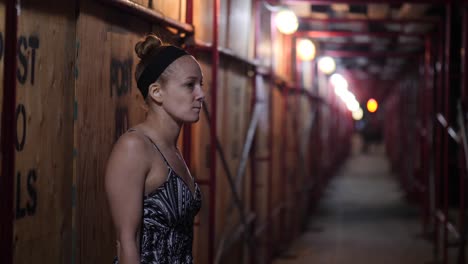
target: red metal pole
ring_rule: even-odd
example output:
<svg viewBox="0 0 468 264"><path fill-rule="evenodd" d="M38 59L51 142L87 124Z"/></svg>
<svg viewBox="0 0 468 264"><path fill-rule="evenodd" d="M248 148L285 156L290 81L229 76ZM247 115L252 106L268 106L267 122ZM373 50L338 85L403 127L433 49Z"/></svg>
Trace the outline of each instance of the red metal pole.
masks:
<svg viewBox="0 0 468 264"><path fill-rule="evenodd" d="M441 209L441 201L442 197L440 185L442 169L441 168L441 150L442 152L441 142L442 130L436 120L433 125L435 132L434 161L434 199L435 203L434 210L435 208L434 215L434 257L438 260L440 252L439 251L439 247L440 233L439 235L440 223L439 219L437 216L438 211ZM441 103L442 98L443 82L443 76L442 65L444 62L443 49L443 45L442 41L438 43L438 47L437 56L438 62L436 67L437 85L435 93L436 95L434 109L432 118L435 118L435 114L441 111L442 107ZM438 39L443 39L443 33L442 35L443 26L442 21L438 26Z"/></svg>
<svg viewBox="0 0 468 264"><path fill-rule="evenodd" d="M255 134L253 140L250 154L251 164L251 181L250 186L251 184L250 191L250 210L255 213L256 217L258 214L256 211L256 187L257 189L256 160L255 158L256 154L256 137ZM255 106L257 103L257 90L256 92L257 86L256 84L258 76L255 74L253 78L252 85L251 112L251 116L254 117ZM250 259L250 263L256 263L256 256L255 252L254 247L256 243L250 243L251 247L249 249ZM257 216L251 226L251 235L252 233L251 239L256 242L256 228Z"/></svg>
<svg viewBox="0 0 468 264"><path fill-rule="evenodd" d="M217 158L216 151L217 121L217 98L218 76L219 59L218 44L218 38L219 24L218 22L220 6L220 0L213 0L213 18L212 25L213 29L212 42L213 43L212 50L212 63L211 68L212 72L211 111L210 138L210 157L211 161L210 172L210 205L209 224L210 222L209 231L209 263L214 263L215 258L214 253L215 249L216 229L216 162Z"/></svg>
<svg viewBox="0 0 468 264"><path fill-rule="evenodd" d="M463 8L462 29L462 51L463 51L461 59L461 74L462 78L461 82L462 82L461 96L463 105L466 106L467 100L468 90L467 92L468 86L468 73L466 64L468 55L468 6L464 6Z"/></svg>
<svg viewBox="0 0 468 264"><path fill-rule="evenodd" d="M269 263L272 255L272 232L273 230L272 225L273 225L272 212L273 209L272 204L273 177L273 132L274 127L273 110L273 89L275 88L273 84L270 84L270 89L268 97L268 118L269 122L268 143L268 152L269 154L268 165L267 194L267 253L266 251L267 259L267 263Z"/></svg>
<svg viewBox="0 0 468 264"><path fill-rule="evenodd" d="M285 202L285 207L281 208L280 219L280 232L281 234L280 239L283 243L288 238L285 238L285 226L286 228L285 220L287 208L288 196L288 190L287 186L286 177L288 176L288 172L286 164L288 157L287 153L288 149L288 140L287 127L288 116L287 118L288 110L288 98L287 94L288 94L289 87L285 85L282 91L283 109L282 114L282 121L281 136L279 137L283 139L281 146L281 150L280 152L282 157L281 160L281 169L282 173L280 183L281 185L279 189L281 190L281 200Z"/></svg>
<svg viewBox="0 0 468 264"><path fill-rule="evenodd" d="M376 18L378 19L366 18L323 18L303 17L298 18L300 23L316 22L319 23L361 23L366 24L370 22L375 23L388 23L404 25L407 24L434 24L440 21L437 19L427 19L423 18L419 19L390 19L386 18L382 19ZM287 2L286 0L282 2Z"/></svg>
<svg viewBox="0 0 468 264"><path fill-rule="evenodd" d="M460 189L460 228L462 236L463 241L460 248L459 255L459 262L463 264L465 263L466 256L465 252L466 238L466 226L465 222L466 216L466 204L465 200L466 183L467 170L466 165L463 161L463 157L466 157L467 153L463 150L460 156ZM466 60L467 54L468 22L468 6L463 6L462 15L462 28L461 32L462 36L462 45L461 62L460 60L461 68L461 100L462 106L465 106L466 106L466 95L467 83ZM462 110L465 111L464 107L462 107ZM463 118L464 123L465 118Z"/></svg>
<svg viewBox="0 0 468 264"><path fill-rule="evenodd" d="M356 51L336 50L323 50L321 54L333 57L394 57L392 58L399 57L413 57L420 56L418 55L422 52L415 51L417 52L402 52L382 51L378 52L372 51Z"/></svg>
<svg viewBox="0 0 468 264"><path fill-rule="evenodd" d="M188 124L184 124L183 131L183 155L186 162L188 169L189 167L190 170L192 161L191 157L192 143L192 125L187 123ZM186 5L186 10L185 19L187 24L192 24L193 22L193 0L187 0Z"/></svg>
<svg viewBox="0 0 468 264"><path fill-rule="evenodd" d="M2 124L1 129L2 174L0 176L0 212L2 216L0 218L0 247L2 252L0 255L0 263L10 264L13 263L13 241L14 215L13 211L14 183L15 157L15 139L16 129L15 118L16 96L16 54L17 28L18 22L16 4L15 0L6 1L5 12L5 42L4 65L3 96L3 103L1 120Z"/></svg>
<svg viewBox="0 0 468 264"><path fill-rule="evenodd" d="M322 38L335 37L343 37L362 36L385 37L393 37L404 36L411 37L424 38L423 34L408 33L394 32L372 32L370 31L366 32L362 31L360 32L338 31L297 31L293 36L300 37Z"/></svg>
<svg viewBox="0 0 468 264"><path fill-rule="evenodd" d="M309 3L312 4L333 4L339 2L339 3L348 4L357 4L376 3L376 1L374 0L338 0L340 1L334 0L283 0L282 3L285 4ZM414 3L435 4L441 4L449 3L452 1L450 0L385 0L378 3L385 4L396 4L411 3L416 4Z"/></svg>
<svg viewBox="0 0 468 264"><path fill-rule="evenodd" d="M270 103L269 108L270 129L269 134L269 142L271 143L275 142L273 130L274 130L273 104L274 100L274 94L273 92L276 87L275 80L275 71L274 67L275 63L274 52L274 43L276 36L276 31L274 22L274 18L272 13L270 13L270 31L271 55L270 53L271 61L270 73L271 81L271 87L270 91L269 98ZM272 204L273 195L272 197L273 188L274 172L273 174L274 151L272 144L270 144L270 156L269 169L271 173L271 178L269 182L269 189L268 193L269 197L268 199L269 205L269 212L270 216L269 223L269 227L273 234L276 230L273 226L276 222L276 214L272 215L272 211L277 205ZM273 255L273 251L272 248L279 242L275 239L281 234L275 234L274 238L270 241L268 245L270 249L269 259L272 259ZM279 215L281 217L281 209ZM282 194L278 194L279 196Z"/></svg>
<svg viewBox="0 0 468 264"><path fill-rule="evenodd" d="M300 175L301 171L297 168L302 168L302 164L298 164L298 162L303 162L300 158L300 149L299 147L301 138L297 134L292 136L295 138L294 145L295 162L294 166L296 169L292 177L292 181L293 203L299 205L292 207L294 218L297 219L293 226L293 238L298 234L302 221L300 217L299 211L302 207L301 194L301 190L299 187L298 182L302 183L302 179L303 175ZM297 91L294 96L294 106L293 121L292 119L294 132L296 134L299 130L298 125L298 121L300 112L298 111L299 105L299 96L300 92L303 88L302 80L302 63L298 56L297 51L297 39L293 37L293 44L294 56L292 61L294 62L293 73L295 76L294 80L295 85L294 89Z"/></svg>
<svg viewBox="0 0 468 264"><path fill-rule="evenodd" d="M188 24L193 24L193 0L186 0L186 21L184 21Z"/></svg>
<svg viewBox="0 0 468 264"><path fill-rule="evenodd" d="M450 125L450 113L449 104L450 86L451 82L450 81L451 76L450 72L451 68L450 62L451 63L450 49L451 41L451 31L452 9L451 5L447 3L446 8L446 13L445 36L445 61L444 66L445 76L444 103L444 115ZM448 176L448 134L444 132L443 137L444 146L443 153L444 157L443 162L444 192L444 238L443 261L444 263L448 263L448 232L447 228L448 216L448 202L449 198L448 191L448 183L449 185Z"/></svg>
<svg viewBox="0 0 468 264"><path fill-rule="evenodd" d="M428 133L428 118L430 117L430 113L429 109L430 101L429 103L430 98L429 94L431 90L430 78L431 56L431 41L430 36L427 36L425 43L424 70L425 69L424 73L425 80L421 97L423 98L422 103L423 104L422 109L421 116L422 120L421 155L421 162L422 170L423 184L425 188L423 196L424 209L423 216L424 214L423 227L423 233L426 234L429 232L430 203L430 196L429 175L429 170L427 164L429 160Z"/></svg>

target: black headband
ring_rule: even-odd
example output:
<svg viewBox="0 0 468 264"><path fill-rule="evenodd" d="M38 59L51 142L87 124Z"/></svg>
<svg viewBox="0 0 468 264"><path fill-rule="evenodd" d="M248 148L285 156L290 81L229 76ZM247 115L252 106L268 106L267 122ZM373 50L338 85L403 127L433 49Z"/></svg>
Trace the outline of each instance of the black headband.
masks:
<svg viewBox="0 0 468 264"><path fill-rule="evenodd" d="M151 62L146 66L139 78L137 82L138 87L142 93L144 98L146 98L148 93L149 86L154 83L170 64L180 57L186 55L190 55L185 51L177 47L173 46L166 46L157 53L157 54L150 58Z"/></svg>

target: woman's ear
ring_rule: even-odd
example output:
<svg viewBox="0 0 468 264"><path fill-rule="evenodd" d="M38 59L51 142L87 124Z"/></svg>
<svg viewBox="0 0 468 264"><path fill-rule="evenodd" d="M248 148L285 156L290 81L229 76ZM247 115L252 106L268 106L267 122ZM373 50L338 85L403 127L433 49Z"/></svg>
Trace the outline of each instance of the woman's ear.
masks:
<svg viewBox="0 0 468 264"><path fill-rule="evenodd" d="M150 85L148 91L148 96L152 98L157 103L161 103L163 102L163 98L162 91L161 87L159 83L155 82Z"/></svg>

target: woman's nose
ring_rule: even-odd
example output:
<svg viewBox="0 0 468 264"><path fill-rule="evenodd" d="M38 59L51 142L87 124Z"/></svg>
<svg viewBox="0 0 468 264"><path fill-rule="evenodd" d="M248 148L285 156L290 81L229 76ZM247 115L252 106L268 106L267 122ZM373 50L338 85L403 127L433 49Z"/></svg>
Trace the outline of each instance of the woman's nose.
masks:
<svg viewBox="0 0 468 264"><path fill-rule="evenodd" d="M199 90L196 96L196 100L199 101L204 101L205 97L205 93L204 93L203 89L199 88Z"/></svg>

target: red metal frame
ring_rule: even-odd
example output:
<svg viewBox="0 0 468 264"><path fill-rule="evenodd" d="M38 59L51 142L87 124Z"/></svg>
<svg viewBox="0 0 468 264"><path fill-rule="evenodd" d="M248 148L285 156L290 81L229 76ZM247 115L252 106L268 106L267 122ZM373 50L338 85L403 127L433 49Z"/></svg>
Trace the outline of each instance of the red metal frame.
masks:
<svg viewBox="0 0 468 264"><path fill-rule="evenodd" d="M438 19L385 19L363 18L324 18L302 17L298 17L299 23L306 22L310 22L333 23L366 23L370 22L375 23L382 23L403 24L432 24L440 22Z"/></svg>
<svg viewBox="0 0 468 264"><path fill-rule="evenodd" d="M4 65L3 94L3 103L1 120L2 124L1 128L2 174L0 177L0 210L1 214L0 223L0 247L2 252L0 255L0 263L8 264L13 263L13 239L14 217L13 209L15 157L15 141L16 128L15 119L16 97L16 53L17 29L18 23L16 0L6 1L5 12L5 40Z"/></svg>
<svg viewBox="0 0 468 264"><path fill-rule="evenodd" d="M286 178L288 174L286 163L286 158L279 159L281 163L280 167L281 171L280 186L281 184L280 191L280 195L281 199L285 204L285 206L281 208L280 213L279 225L280 227L280 239L282 243L287 240L285 233L286 219L287 203L288 199L287 186ZM283 109L281 118L283 126L281 126L280 138L283 139L281 144L280 153L286 156L288 143L287 130L287 125L288 103L288 98L287 100L289 90L289 86L284 86L282 92L283 101L282 102L282 109Z"/></svg>
<svg viewBox="0 0 468 264"><path fill-rule="evenodd" d="M465 250L466 243L467 227L465 223L466 215L465 211L466 209L466 193L465 195L466 187L466 183L467 169L462 157L466 158L468 154L464 147L463 156L460 156L460 172L460 195L461 193L460 202L461 202L460 207L461 211L459 220L461 224L460 228L462 236L462 242L460 246L459 255L459 262L463 264L466 262L466 248ZM462 12L462 48L464 52L461 55L461 79L461 110L465 112L466 107L467 85L467 72L466 67L468 42L468 6L464 6ZM461 117L464 123L466 119L463 117ZM465 132L462 129L461 132Z"/></svg>
<svg viewBox="0 0 468 264"><path fill-rule="evenodd" d="M432 48L430 36L427 35L425 45L424 68L424 83L423 90L420 95L422 99L422 106L420 116L422 120L422 125L420 133L421 137L421 147L420 158L421 174L423 178L423 184L425 188L422 199L423 205L423 234L429 234L430 214L430 192L429 188L430 184L429 179L429 168L427 163L430 159L429 154L429 146L428 129L429 131L428 123L428 119L431 115L430 107L431 97L430 95L432 91L430 81L431 83L430 77L431 59L431 48Z"/></svg>
<svg viewBox="0 0 468 264"><path fill-rule="evenodd" d="M435 184L434 195L435 206L434 207L435 211L433 212L434 220L434 256L437 260L440 254L439 249L439 232L440 226L439 219L437 216L437 212L439 212L441 196L441 192L437 184ZM434 125L435 133L435 141L434 162L435 160L434 169L434 182L439 183L441 178L440 174L441 170L440 158L441 154L441 136L442 130L436 122ZM436 97L435 99L436 101L434 107L434 114L440 111L442 107L441 102L443 87L443 71L441 68L438 72L436 69L437 82L437 86L435 90ZM439 65L442 65L443 61L443 47L442 43L438 43L437 57ZM443 23L441 22L438 26L438 39L443 39L442 31L443 29Z"/></svg>
<svg viewBox="0 0 468 264"><path fill-rule="evenodd" d="M462 53L461 62L461 74L462 78L461 83L462 87L461 92L462 103L466 106L467 100L468 90L467 92L468 86L468 73L466 64L468 55L468 6L464 6L463 8L462 29L462 48L464 52Z"/></svg>
<svg viewBox="0 0 468 264"><path fill-rule="evenodd" d="M183 155L186 162L188 168L191 169L192 160L191 156L192 152L192 125L190 124L184 124L183 131ZM187 24L193 24L193 0L187 0L186 3L186 10L185 19Z"/></svg>
<svg viewBox="0 0 468 264"><path fill-rule="evenodd" d="M444 76L445 80L444 99L444 108L443 112L449 123L451 123L450 116L449 101L450 89L451 79L450 81L451 59L450 53L451 37L451 31L452 9L451 5L447 5L446 8L445 35L445 45ZM448 223L448 200L449 202L448 187L449 182L448 179L448 136L445 132L443 135L443 169L444 187L443 202L443 212L445 216L443 222L444 226L444 230L443 234L444 238L443 259L444 264L448 262L448 231L446 227Z"/></svg>
<svg viewBox="0 0 468 264"><path fill-rule="evenodd" d="M218 20L220 12L220 0L213 0L213 18L212 25L213 29L212 41L213 45L212 54L212 63L211 67L212 73L211 107L210 141L210 189L209 202L210 206L209 221L209 263L214 263L214 259L216 232L216 191L216 163L217 158L216 153L217 118L217 98L218 76L219 58L218 45L219 35L218 37L219 24Z"/></svg>
<svg viewBox="0 0 468 264"><path fill-rule="evenodd" d="M356 51L336 50L324 50L321 54L333 57L395 57L415 57L419 56L421 52L402 52L382 51L378 52L374 51Z"/></svg>
<svg viewBox="0 0 468 264"><path fill-rule="evenodd" d="M313 4L334 4L338 2L341 3L346 4L344 3L353 4L360 4L375 3L375 1L369 0L337 0L339 1L333 0L282 0L281 2L284 4L308 3ZM393 4L414 3L438 4L444 4L452 2L451 0L385 0L378 3L385 4Z"/></svg>
<svg viewBox="0 0 468 264"><path fill-rule="evenodd" d="M255 139L256 138L255 134L253 139L252 146L250 151L251 169L250 195L250 210L257 216L256 209L256 198L257 200L256 191L257 182L256 167L256 161L255 157L256 151L255 145L256 145ZM252 80L252 88L251 109L250 113L253 118L254 116L255 106L257 103L257 84L256 86L257 79L257 75L255 75ZM251 264L256 263L256 255L253 253L254 249L252 246L256 243L249 243L250 248L249 249L250 258L249 260ZM255 234L256 226L256 217L253 221L250 228L253 234ZM256 238L255 235L252 235L251 238L254 242Z"/></svg>
<svg viewBox="0 0 468 264"><path fill-rule="evenodd" d="M406 36L411 37L424 38L424 34L407 33L395 32L369 32L371 31L365 32L361 31L357 32L343 31L298 31L292 35L299 37L321 38L338 37L349 37L360 36L383 37L393 37Z"/></svg>

